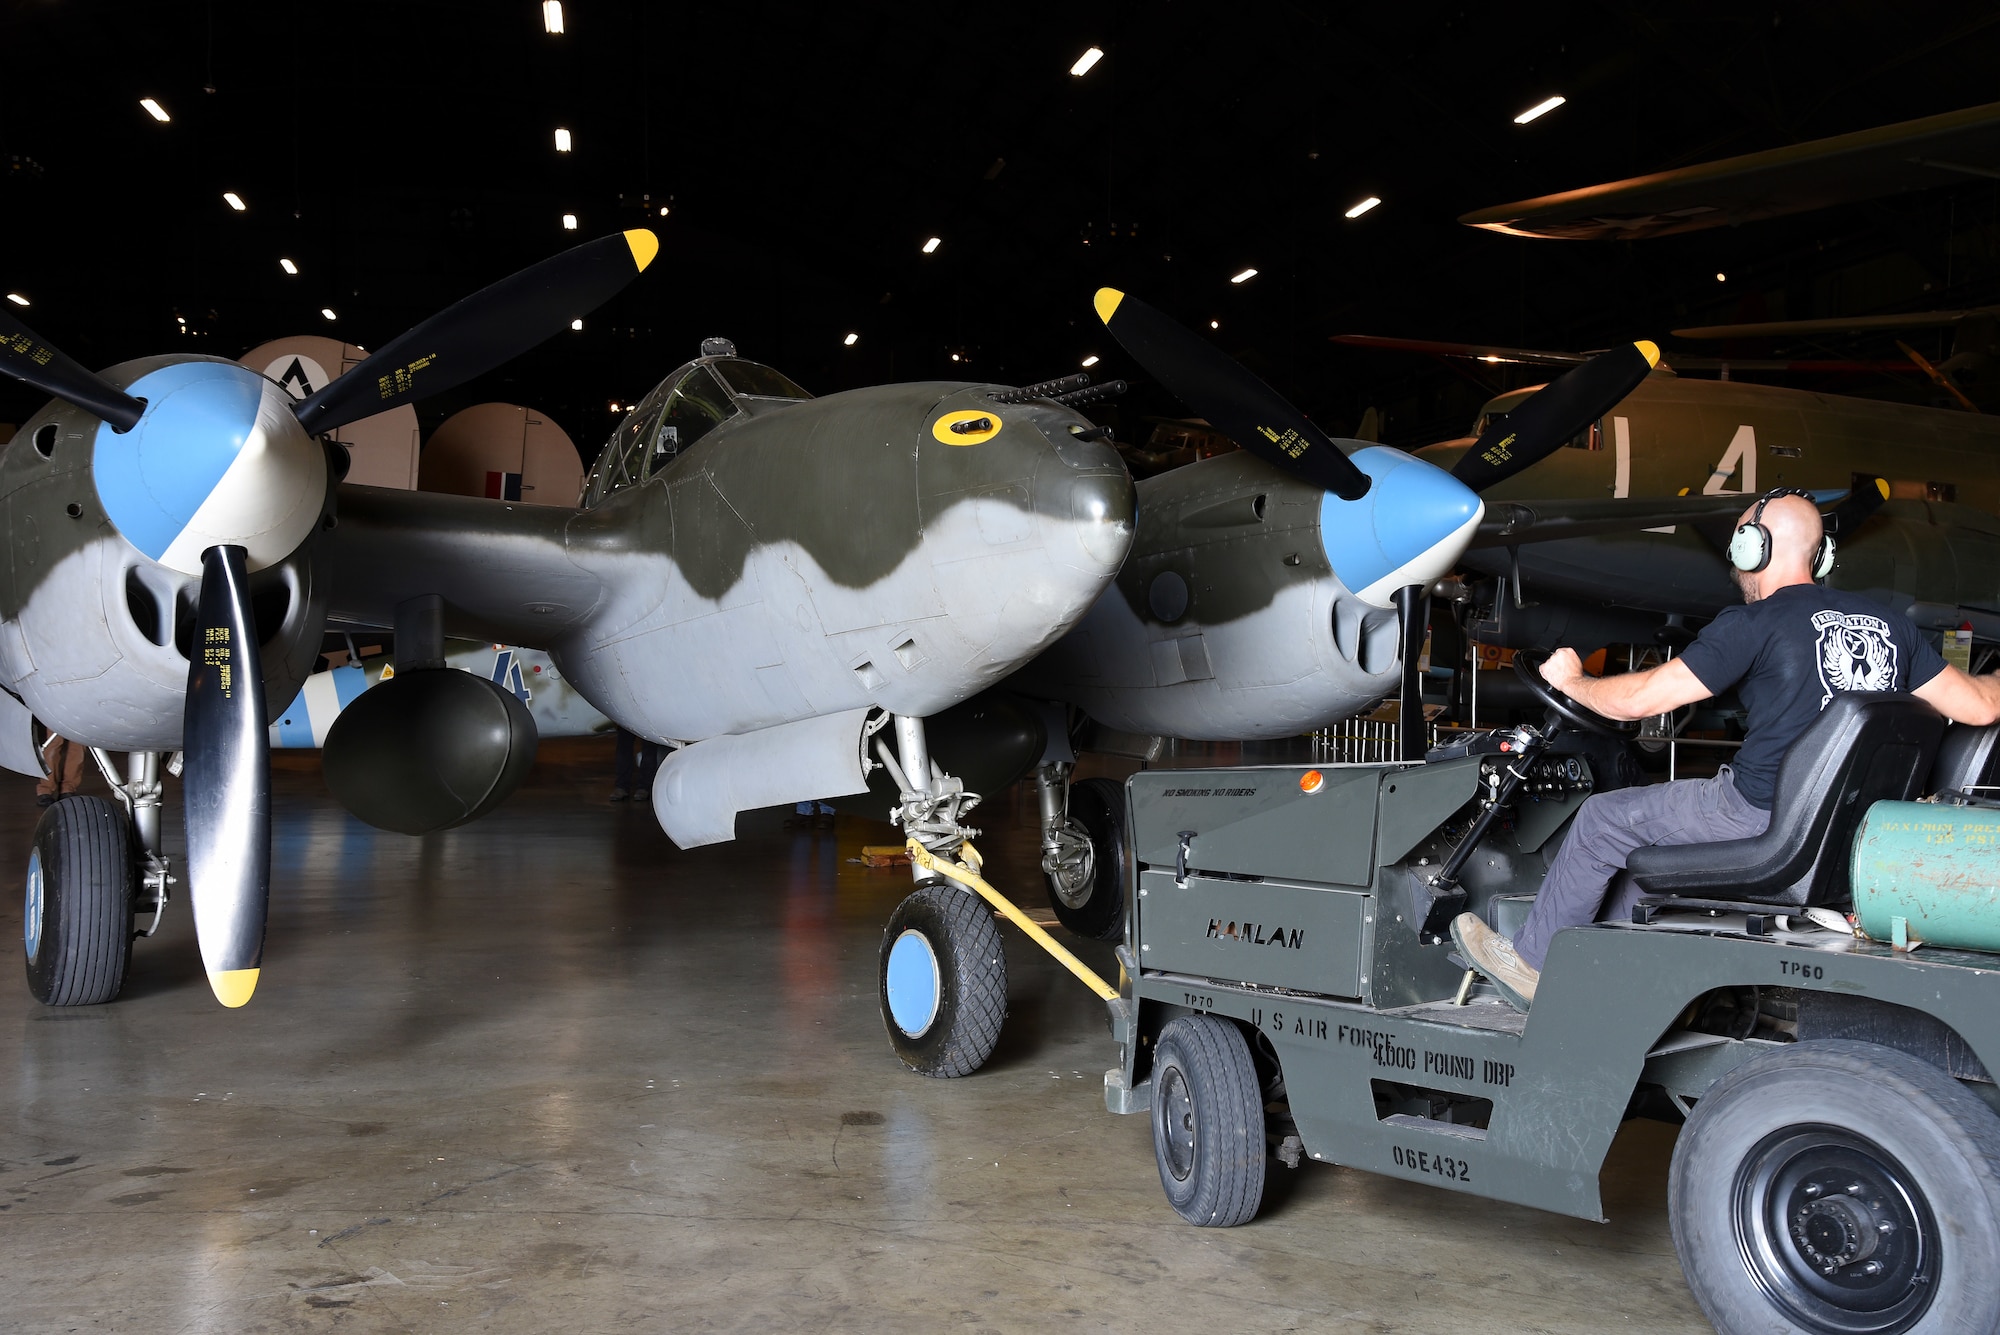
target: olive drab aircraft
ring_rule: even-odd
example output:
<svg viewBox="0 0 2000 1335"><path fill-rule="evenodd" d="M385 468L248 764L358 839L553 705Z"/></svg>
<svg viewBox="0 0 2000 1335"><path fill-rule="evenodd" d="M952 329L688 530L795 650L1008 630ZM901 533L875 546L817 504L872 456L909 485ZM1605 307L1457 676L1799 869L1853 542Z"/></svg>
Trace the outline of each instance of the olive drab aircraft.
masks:
<svg viewBox="0 0 2000 1335"><path fill-rule="evenodd" d="M340 484L342 454L324 436L344 423L474 377L554 334L634 279L658 250L649 231L590 242L493 285L406 333L299 403L253 370L206 357L151 357L90 373L9 316L0 325L0 369L54 395L0 460L1 523L13 558L0 588L3 756L20 765L34 723L90 746L130 754L120 809L79 798L50 807L30 871L30 985L47 1002L106 1000L117 991L134 900L159 902L176 871L185 877L209 983L225 1005L245 1003L258 980L269 888L269 724L273 705L296 699L331 627L393 631L396 675L353 698L323 736L326 781L355 814L386 828L440 828L489 811L525 772L535 736L528 708L503 685L445 667L447 636L543 649L585 699L638 735L679 745L655 782L655 811L684 846L731 838L737 810L859 790L869 770L896 763L911 826L947 826L969 800L925 755L922 720L1003 679L1071 627L1121 567L1132 537L1132 483L1109 446L1060 400L999 395L977 384L893 385L813 399L780 375L715 344L642 401L577 507L538 506ZM160 769L175 750L184 758L187 865L170 870L159 837Z"/></svg>
<svg viewBox="0 0 2000 1335"><path fill-rule="evenodd" d="M935 853L956 850L978 794L960 778L1009 727L979 703L1028 668L1029 714L1072 705L1126 725L1187 736L1263 734L1227 692L1255 688L1286 731L1335 718L1410 684L1424 588L1474 544L1688 519L1716 508L1704 498L1487 510L1478 495L1552 450L1646 375L1652 345L1632 345L1580 366L1515 411L1448 472L1397 451L1329 439L1240 365L1136 299L1101 291L1097 311L1132 357L1247 450L1149 484L1157 519L1133 567L1135 488L1103 431L1075 410L1095 392L1058 381L1023 388L963 383L886 384L817 398L718 339L665 378L618 427L574 508L344 484L337 427L479 375L550 336L636 278L658 249L643 230L593 241L498 282L419 325L299 402L255 370L205 357L153 356L92 373L0 314L0 369L53 395L0 458L0 529L12 558L0 576L0 763L32 773L37 727L129 759L117 801L76 797L48 809L29 868L29 977L36 996L53 1004L108 1000L119 989L134 911L157 914L182 870L211 987L227 1006L246 1002L258 981L269 891L269 750L332 630L391 631L394 675L347 699L319 737L328 788L356 815L382 828L418 834L475 819L507 797L532 762L536 723L510 682L448 667L450 639L538 649L590 706L632 733L673 746L652 787L660 824L683 848L733 839L738 812L799 801L866 796ZM160 839L161 770L183 761L186 868L173 868ZM1067 729L1034 720L1044 740L1007 763L1062 773Z"/></svg>
<svg viewBox="0 0 2000 1335"><path fill-rule="evenodd" d="M2000 642L2000 416L1676 374L1674 365L1717 366L1717 360L1671 355L1621 402L1589 423L1532 470L1492 488L1489 500L1535 507L1541 498L1750 497L1777 485L1853 493L1855 501L1833 512L1839 549L1829 584L1879 598L1932 631L1971 625L1979 641ZM1668 618L1709 617L1740 598L1719 549L1729 525L1711 521L1602 532L1574 539L1470 550L1462 564L1488 578L1478 592L1481 639L1517 648L1652 642ZM1343 334L1336 341L1472 358L1575 363L1581 355ZM1498 396L1482 407L1468 436L1420 448L1417 455L1446 467L1537 391L1531 386ZM1852 364L1779 362L1771 367L1820 370ZM1680 331L1684 336L1719 337L1720 328Z"/></svg>

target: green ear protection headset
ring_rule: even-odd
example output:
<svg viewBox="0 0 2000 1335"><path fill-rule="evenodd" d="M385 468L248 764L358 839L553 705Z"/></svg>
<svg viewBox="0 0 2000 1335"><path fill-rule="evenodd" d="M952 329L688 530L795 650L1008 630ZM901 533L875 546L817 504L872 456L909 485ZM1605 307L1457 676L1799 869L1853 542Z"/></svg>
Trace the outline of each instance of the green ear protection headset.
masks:
<svg viewBox="0 0 2000 1335"><path fill-rule="evenodd" d="M1797 496L1811 500L1810 492L1790 487L1776 487L1767 492L1760 498L1750 519L1735 530L1728 548L1728 557L1735 568L1750 574L1768 568L1773 555L1773 538L1769 529L1760 522L1765 506L1782 496ZM1811 561L1812 578L1823 579L1834 565L1835 544L1831 536L1824 533Z"/></svg>

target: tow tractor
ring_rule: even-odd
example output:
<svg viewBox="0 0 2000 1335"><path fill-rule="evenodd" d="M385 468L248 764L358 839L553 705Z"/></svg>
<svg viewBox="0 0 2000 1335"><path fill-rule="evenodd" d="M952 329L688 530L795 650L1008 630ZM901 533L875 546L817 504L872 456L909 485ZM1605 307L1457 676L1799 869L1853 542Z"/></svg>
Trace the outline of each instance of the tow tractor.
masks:
<svg viewBox="0 0 2000 1335"><path fill-rule="evenodd" d="M1159 1175L1172 1208L1196 1226L1240 1226L1257 1215L1269 1161L1333 1163L1600 1221L1599 1170L1620 1123L1633 1115L1683 1121L1668 1180L1670 1224L1688 1284L1719 1331L1871 1332L2000 1330L2000 1025L2000 803L1988 798L2000 729L1953 726L1912 695L1838 695L1784 758L1771 827L1756 839L1639 850L1607 903L1636 904L1623 919L1557 933L1530 1013L1517 1012L1455 954L1447 925L1468 910L1509 934L1522 922L1569 818L1593 788L1588 764L1551 746L1566 729L1628 733L1548 686L1527 654L1516 663L1545 716L1416 763L1140 771L1126 783L1131 868L1118 985L1102 985L1122 1060L1105 1075L1110 1110L1150 1116ZM956 958L957 939L900 912L883 946L883 1010L901 1051L919 1022L926 1052L950 1051L960 1000L935 983L977 976L979 957ZM940 875L979 888L975 865L932 859ZM933 964L912 995L913 963Z"/></svg>

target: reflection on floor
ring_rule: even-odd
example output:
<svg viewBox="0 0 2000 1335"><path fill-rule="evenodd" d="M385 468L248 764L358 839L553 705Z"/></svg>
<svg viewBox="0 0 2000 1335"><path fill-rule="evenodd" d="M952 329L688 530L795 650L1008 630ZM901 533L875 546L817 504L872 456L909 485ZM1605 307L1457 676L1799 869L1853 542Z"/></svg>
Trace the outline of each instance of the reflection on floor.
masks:
<svg viewBox="0 0 2000 1335"><path fill-rule="evenodd" d="M1100 1077L1115 1055L1097 1002L1009 931L1011 1018L992 1066L963 1082L928 1081L901 1068L882 1037L873 993L881 924L907 887L907 872L866 871L852 859L890 829L842 817L835 831L785 830L778 812L747 817L739 843L684 854L670 846L643 805L608 805L608 746L552 744L526 790L482 824L421 840L368 831L330 802L310 757L283 757L277 777L276 880L264 982L247 1010L227 1013L208 998L183 903L159 938L139 944L125 998L104 1008L42 1010L17 980L0 996L0 1327L11 1330L550 1332L666 1329L1263 1331L1704 1331L1677 1269L1662 1208L1671 1130L1634 1121L1614 1148L1603 1191L1611 1224L1598 1226L1327 1166L1277 1169L1262 1218L1233 1232L1184 1227L1162 1202L1145 1121L1104 1112ZM1039 908L1031 795L1016 791L982 809L992 878ZM29 780L0 781L0 864L23 868L35 817ZM0 939L20 941L19 896L0 902Z"/></svg>

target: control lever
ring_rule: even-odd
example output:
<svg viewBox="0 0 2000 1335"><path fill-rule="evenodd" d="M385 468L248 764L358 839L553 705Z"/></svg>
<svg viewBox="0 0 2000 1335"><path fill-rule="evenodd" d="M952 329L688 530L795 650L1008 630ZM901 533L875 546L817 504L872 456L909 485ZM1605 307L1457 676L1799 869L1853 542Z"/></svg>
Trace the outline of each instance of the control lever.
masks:
<svg viewBox="0 0 2000 1335"><path fill-rule="evenodd" d="M1525 724L1502 735L1505 759L1504 778L1482 799L1481 809L1472 826L1429 883L1434 895L1420 930L1420 942L1428 944L1444 940L1449 934L1450 922L1466 909L1469 894L1458 885L1458 876L1498 816L1520 789L1533 763L1547 747L1555 726L1547 721L1541 730Z"/></svg>
<svg viewBox="0 0 2000 1335"><path fill-rule="evenodd" d="M1191 830L1178 831L1179 844L1176 856L1176 875L1175 884L1177 889L1187 889L1188 861L1192 840L1198 832Z"/></svg>

